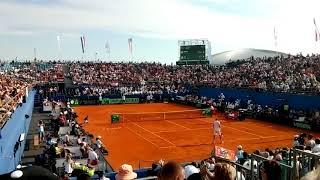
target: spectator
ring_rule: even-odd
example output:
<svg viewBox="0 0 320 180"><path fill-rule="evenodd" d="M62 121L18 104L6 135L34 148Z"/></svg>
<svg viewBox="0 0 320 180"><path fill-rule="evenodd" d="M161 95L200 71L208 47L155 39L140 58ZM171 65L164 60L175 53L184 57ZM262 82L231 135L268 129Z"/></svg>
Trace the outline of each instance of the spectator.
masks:
<svg viewBox="0 0 320 180"><path fill-rule="evenodd" d="M108 152L103 144L101 140L101 136L97 136L96 139L96 144L97 146L103 154L108 154Z"/></svg>
<svg viewBox="0 0 320 180"><path fill-rule="evenodd" d="M234 179L241 180L245 180L244 176L240 173L237 173L235 168L229 164L225 163L216 163L214 171L214 175L212 179L215 180L236 180Z"/></svg>
<svg viewBox="0 0 320 180"><path fill-rule="evenodd" d="M67 132L64 137L64 144L66 144L66 146L72 146L72 143L70 137L69 138L70 132Z"/></svg>
<svg viewBox="0 0 320 180"><path fill-rule="evenodd" d="M80 145L82 143L82 139L80 135L78 135L77 138L77 145Z"/></svg>
<svg viewBox="0 0 320 180"><path fill-rule="evenodd" d="M243 162L244 157L243 154L244 152L241 145L238 145L236 153L237 160L241 165Z"/></svg>
<svg viewBox="0 0 320 180"><path fill-rule="evenodd" d="M320 153L320 140L318 137L315 141L315 145L313 149L312 148L312 153Z"/></svg>
<svg viewBox="0 0 320 180"><path fill-rule="evenodd" d="M71 157L71 154L67 154L66 157L64 164L63 162L64 168L64 170L65 174L70 175L72 173L73 169L74 163Z"/></svg>
<svg viewBox="0 0 320 180"><path fill-rule="evenodd" d="M39 129L39 133L40 141L43 141L44 139L45 134L44 129L44 124L42 120L40 120L38 124Z"/></svg>
<svg viewBox="0 0 320 180"><path fill-rule="evenodd" d="M278 162L272 160L268 160L263 162L259 165L259 179L266 180L281 180L281 168Z"/></svg>
<svg viewBox="0 0 320 180"><path fill-rule="evenodd" d="M308 173L303 177L302 176L301 180L319 180L320 178L320 165L318 165L317 169L314 170Z"/></svg>
<svg viewBox="0 0 320 180"><path fill-rule="evenodd" d="M93 166L97 165L98 163L98 156L97 154L92 148L88 147L88 164L92 165Z"/></svg>
<svg viewBox="0 0 320 180"><path fill-rule="evenodd" d="M164 164L164 162L161 158L161 160L158 161L160 162L153 162L151 168L152 169L148 171L148 175L151 176L157 176L159 173Z"/></svg>
<svg viewBox="0 0 320 180"><path fill-rule="evenodd" d="M191 176L193 174L197 174L201 171L199 169L192 165L188 165L184 167L185 178L188 179L190 175Z"/></svg>
<svg viewBox="0 0 320 180"><path fill-rule="evenodd" d="M308 139L306 143L306 149L311 150L314 148L315 144L315 140L313 140L313 135L309 134L308 135L307 137Z"/></svg>
<svg viewBox="0 0 320 180"><path fill-rule="evenodd" d="M133 173L133 169L132 166L127 164L122 164L124 165L121 165L116 176L116 180L132 180L137 178L137 175L134 171Z"/></svg>
<svg viewBox="0 0 320 180"><path fill-rule="evenodd" d="M183 170L183 168L177 163L173 161L169 161L163 166L158 176L158 179L161 180L183 180L185 177Z"/></svg>

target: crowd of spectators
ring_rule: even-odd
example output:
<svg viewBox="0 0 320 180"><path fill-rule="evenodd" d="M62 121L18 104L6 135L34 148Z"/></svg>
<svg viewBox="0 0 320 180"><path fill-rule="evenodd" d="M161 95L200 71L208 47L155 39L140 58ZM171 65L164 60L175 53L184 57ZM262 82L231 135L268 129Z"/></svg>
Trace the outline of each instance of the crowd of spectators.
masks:
<svg viewBox="0 0 320 180"><path fill-rule="evenodd" d="M5 118L9 117L14 112L18 105L22 105L23 101L27 92L27 85L25 82L17 80L18 79L13 79L8 76L1 74L0 77L0 125L1 127L4 122L5 124Z"/></svg>
<svg viewBox="0 0 320 180"><path fill-rule="evenodd" d="M102 92L104 93L116 88L124 93L137 93L145 91L156 92L175 91L179 91L187 85L218 87L245 88L253 88L267 91L305 93L320 93L320 85L319 81L320 75L319 65L320 59L319 55L306 56L298 55L296 56L280 57L252 58L245 60L231 62L223 66L200 65L192 66L184 66L164 65L157 63L85 63L78 62L71 64L70 74L75 84L79 84L90 85L94 87L93 92L88 92L98 94Z"/></svg>
<svg viewBox="0 0 320 180"><path fill-rule="evenodd" d="M197 106L203 108L212 107L216 110L220 112L225 113L228 118L238 119L238 116L243 112L245 117L275 122L283 124L287 124L292 125L293 122L302 122L310 125L314 128L320 126L320 110L317 108L307 110L290 108L288 104L285 102L280 106L264 106L255 102L251 100L244 101L240 99L236 99L228 97L225 97L223 93L215 98L194 95L190 94L183 96L177 96L176 101L181 103L186 104Z"/></svg>
<svg viewBox="0 0 320 180"><path fill-rule="evenodd" d="M109 154L101 140L101 136L96 136L95 140L93 139L93 135L87 134L82 128L83 124L79 123L77 119L77 115L68 104L65 108L61 103L56 103L59 105L53 106L54 110L50 114L50 120L45 123L41 119L38 124L39 128L40 144L45 147L42 154L36 158L36 163L49 169L53 172L68 179L70 177L76 177L84 173L90 176L94 175L96 171L103 171L101 168L99 156L100 152L104 155Z"/></svg>
<svg viewBox="0 0 320 180"><path fill-rule="evenodd" d="M57 75L62 73L62 66L48 63L43 63L34 64L27 62L12 62L6 65L5 63L0 63L0 126L2 126L11 115L17 107L18 105L22 105L23 100L28 94L28 90L34 86L39 83L44 83L53 82L57 81Z"/></svg>

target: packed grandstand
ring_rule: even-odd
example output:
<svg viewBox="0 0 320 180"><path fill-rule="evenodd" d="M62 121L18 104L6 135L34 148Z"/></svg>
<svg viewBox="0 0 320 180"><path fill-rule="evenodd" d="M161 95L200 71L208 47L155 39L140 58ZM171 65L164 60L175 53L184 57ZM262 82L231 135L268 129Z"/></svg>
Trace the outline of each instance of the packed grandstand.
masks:
<svg viewBox="0 0 320 180"><path fill-rule="evenodd" d="M21 172L28 173L29 166L22 163L21 158L26 145L20 134L10 137L13 142L3 143L11 136L8 127L16 126L9 122L20 123L14 119L30 119L31 114L23 114L22 110L29 99L30 93L34 93L34 106L43 108L51 105L51 110L49 114L46 110L47 120L36 121L36 128L40 132L32 137L33 145L43 148L42 152L36 156L33 168L40 168L37 172L42 172L54 179L64 178L121 179L158 179L162 180L179 179L226 179L230 180L253 179L281 180L290 179L320 179L319 163L320 157L320 137L311 134L309 130L319 131L320 127L319 103L320 83L320 55L305 56L299 55L290 55L286 57L282 56L244 59L230 62L222 66L205 65L183 66L169 65L157 63L144 63L124 62L120 63L94 62L15 62L2 62L0 68L0 83L1 167L7 162L11 167L1 169L2 178L9 178ZM84 131L82 122L74 111L73 105L98 104L104 104L103 98L119 98L123 100L118 103L125 103L125 97L139 97L140 103L151 102L172 102L185 104L203 109L212 108L221 114L226 113L236 119L240 117L243 112L247 117L279 123L308 129L307 133L298 134L292 138L292 146L285 147L280 143L276 149L266 149L249 152L242 146L235 147L235 159L224 158L214 153L205 159L180 164L170 160L150 162L150 168L135 169L123 159L123 165L119 168L110 166L105 158L109 154L107 145L103 144L99 135ZM248 97L244 95L232 95L231 91L250 94L258 93L257 97L266 96L283 97L280 102L262 104L259 98ZM216 92L215 96L206 96L202 88L209 88ZM49 173L37 166L41 166L51 171ZM305 98L309 98L308 102L301 102ZM18 136L21 141L14 139ZM32 119L25 122L35 121Z"/></svg>

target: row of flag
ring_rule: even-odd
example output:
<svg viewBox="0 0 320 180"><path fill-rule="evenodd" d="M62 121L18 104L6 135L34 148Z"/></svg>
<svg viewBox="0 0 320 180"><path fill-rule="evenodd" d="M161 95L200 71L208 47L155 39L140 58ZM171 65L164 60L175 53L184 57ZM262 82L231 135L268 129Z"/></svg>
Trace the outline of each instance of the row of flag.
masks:
<svg viewBox="0 0 320 180"><path fill-rule="evenodd" d="M316 43L318 40L320 43L320 34L319 30L317 26L316 20L317 19L313 18L313 21L315 29L315 39ZM80 36L81 48L83 54L85 53L86 45L86 40L85 36ZM132 38L128 38L128 46L129 52L132 56L133 46L133 40ZM274 44L276 48L278 44L278 39L276 27L275 26L273 30L274 38ZM59 53L61 53L61 40L60 36L57 36L57 40ZM106 53L110 55L110 45L108 41L107 41L105 45Z"/></svg>
<svg viewBox="0 0 320 180"><path fill-rule="evenodd" d="M317 19L313 18L313 21L315 29L315 42L319 41L320 43L320 32L317 26L316 20ZM274 28L274 32L273 30L274 38L274 44L276 48L278 44L277 39L278 41L278 38L276 28L275 26Z"/></svg>
<svg viewBox="0 0 320 180"><path fill-rule="evenodd" d="M315 18L313 20L315 28L315 39L316 43L318 41L320 41L320 33L318 28L317 25Z"/></svg>
<svg viewBox="0 0 320 180"><path fill-rule="evenodd" d="M81 50L83 54L85 53L86 45L86 40L85 36L80 36L81 48ZM132 55L133 47L133 40L134 39L130 38L128 40L128 45L130 54ZM59 53L61 53L61 40L60 36L57 36L57 41ZM110 54L110 46L108 40L105 45L106 53L109 54Z"/></svg>

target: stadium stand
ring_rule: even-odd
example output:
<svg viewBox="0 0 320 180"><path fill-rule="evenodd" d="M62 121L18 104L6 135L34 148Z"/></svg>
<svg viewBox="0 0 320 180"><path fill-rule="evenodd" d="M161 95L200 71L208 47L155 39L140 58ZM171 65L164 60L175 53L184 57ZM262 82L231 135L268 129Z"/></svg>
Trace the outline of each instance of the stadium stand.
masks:
<svg viewBox="0 0 320 180"><path fill-rule="evenodd" d="M166 162L161 161L151 164L149 169L142 169L134 171L130 165L123 164L116 173L112 171L104 157L108 152L106 147L98 141L98 136L89 134L82 129L71 106L75 96L80 98L76 100L84 102L80 97L84 97L94 103L104 103L103 98L120 98L119 103L127 102L123 96L140 98L139 102L154 101L173 101L205 108L212 107L223 113L228 117L239 118L243 108L247 116L261 119L277 121L280 117L286 119L286 123L294 120L308 124L315 128L320 126L319 110L307 111L285 108L286 102L282 108L271 106L262 106L252 101L246 101L227 97L222 93L216 98L202 96L197 93L197 88L204 87L243 89L257 89L263 92L281 92L299 94L319 95L320 89L320 56L316 55L306 56L296 55L298 56L255 58L251 58L246 60L231 62L223 66L181 66L163 65L155 63L96 63L88 62L84 63L76 62L58 63L54 62L26 63L13 62L1 65L0 84L0 113L1 130L11 121L11 116L26 100L30 90L36 91L42 106L51 104L52 110L47 116L51 118L43 124L39 123L39 132L43 131L44 138L34 138L34 145L43 147L43 152L37 156L35 164L43 166L60 177L69 178L79 177L85 174L93 179L105 178L116 179L123 177L146 179L197 179L201 178L212 179L222 178L229 179L275 179L298 179L304 176L308 177L319 171L320 149L320 139L304 133L293 137L293 147L281 147L274 149L257 150L253 152L246 152L245 147L237 146L237 161L231 161L219 156L214 151L213 156L203 160L182 164L170 161ZM68 75L73 81L73 87L65 88L61 87L58 82L62 83ZM119 115L131 119L136 119L135 115ZM204 115L196 112L196 117ZM11 173L15 169L10 169L7 173ZM165 115L159 117L165 119ZM71 68L66 70L66 66Z"/></svg>

